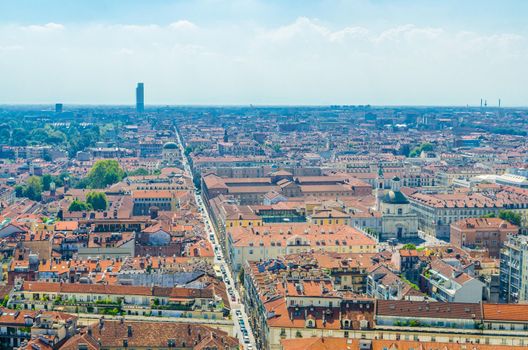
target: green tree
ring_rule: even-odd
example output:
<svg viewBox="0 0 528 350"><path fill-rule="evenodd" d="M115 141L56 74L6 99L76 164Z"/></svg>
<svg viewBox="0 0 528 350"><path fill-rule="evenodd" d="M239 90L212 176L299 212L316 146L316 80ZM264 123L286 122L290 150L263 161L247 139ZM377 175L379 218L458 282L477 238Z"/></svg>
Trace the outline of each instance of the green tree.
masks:
<svg viewBox="0 0 528 350"><path fill-rule="evenodd" d="M14 128L12 132L12 138L11 136L12 145L15 146L26 146L27 144L28 133L25 129L21 128Z"/></svg>
<svg viewBox="0 0 528 350"><path fill-rule="evenodd" d="M52 181L53 183L53 176L50 175L50 174L46 174L42 176L42 186L44 191L49 191L50 189L50 185Z"/></svg>
<svg viewBox="0 0 528 350"><path fill-rule="evenodd" d="M409 250L416 250L416 245L415 245L411 243L406 243L408 244L403 245L402 249Z"/></svg>
<svg viewBox="0 0 528 350"><path fill-rule="evenodd" d="M15 188L15 193L16 197L20 197L19 198L24 196L24 187L20 185L17 185Z"/></svg>
<svg viewBox="0 0 528 350"><path fill-rule="evenodd" d="M433 146L432 144L428 142L424 142L412 149L409 154L409 157L413 158L416 157L421 156L419 155L423 152L421 151L429 152L433 150Z"/></svg>
<svg viewBox="0 0 528 350"><path fill-rule="evenodd" d="M75 199L70 205L68 209L70 212L85 211L90 210L92 209L90 205L88 203Z"/></svg>
<svg viewBox="0 0 528 350"><path fill-rule="evenodd" d="M139 168L129 172L128 175L129 176L145 176L149 175L149 171L147 169L143 168Z"/></svg>
<svg viewBox="0 0 528 350"><path fill-rule="evenodd" d="M428 142L423 142L425 143L422 143L420 147L421 147L421 151L429 152L433 150L433 146L432 144Z"/></svg>
<svg viewBox="0 0 528 350"><path fill-rule="evenodd" d="M522 222L522 217L520 213L512 212L514 211L504 210L500 210L499 213L499 218L500 218L509 222L514 225L521 226Z"/></svg>
<svg viewBox="0 0 528 350"><path fill-rule="evenodd" d="M87 204L91 206L94 210L106 210L108 206L108 203L106 195L104 192L89 192L86 197L87 200Z"/></svg>
<svg viewBox="0 0 528 350"><path fill-rule="evenodd" d="M10 135L10 130L8 125L4 124L0 125L0 142L3 144L7 144L9 143Z"/></svg>
<svg viewBox="0 0 528 350"><path fill-rule="evenodd" d="M88 174L87 178L88 182L88 186L91 188L104 188L108 186L118 182L122 180L125 174L123 170L119 164L116 160L98 160L91 169Z"/></svg>
<svg viewBox="0 0 528 350"><path fill-rule="evenodd" d="M40 201L43 188L41 178L36 176L30 176L26 182L26 184L24 190L24 196L32 200Z"/></svg>

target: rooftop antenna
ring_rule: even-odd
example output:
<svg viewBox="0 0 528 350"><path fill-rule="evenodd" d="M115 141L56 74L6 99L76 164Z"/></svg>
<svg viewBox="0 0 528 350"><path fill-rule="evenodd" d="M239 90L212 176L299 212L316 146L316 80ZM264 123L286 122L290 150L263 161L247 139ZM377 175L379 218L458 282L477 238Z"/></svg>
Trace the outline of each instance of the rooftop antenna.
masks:
<svg viewBox="0 0 528 350"><path fill-rule="evenodd" d="M481 97L480 102L480 106L482 109L483 105L483 100Z"/></svg>
<svg viewBox="0 0 528 350"><path fill-rule="evenodd" d="M484 107L487 107L487 100L485 100L484 105Z"/></svg>
<svg viewBox="0 0 528 350"><path fill-rule="evenodd" d="M498 106L500 109L501 105L501 100L499 97L498 102Z"/></svg>

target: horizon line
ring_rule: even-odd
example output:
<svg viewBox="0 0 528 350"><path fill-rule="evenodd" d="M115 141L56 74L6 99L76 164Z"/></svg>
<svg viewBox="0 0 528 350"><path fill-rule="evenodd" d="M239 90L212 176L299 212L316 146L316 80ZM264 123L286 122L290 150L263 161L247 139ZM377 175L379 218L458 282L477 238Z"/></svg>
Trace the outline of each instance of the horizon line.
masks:
<svg viewBox="0 0 528 350"><path fill-rule="evenodd" d="M429 105L425 104L375 104L342 104L338 103L328 104L257 104L248 103L244 104L149 104L145 104L145 109L149 108L170 107L194 107L198 108L203 107L237 107L260 108L265 108L270 107L274 108L281 107L332 107L336 106L347 107L366 107L366 106L382 108L428 108L432 107L443 108L468 108L472 109L476 108L489 109L508 109L519 108L523 109L528 108L528 105L497 105L479 106L481 105L433 104ZM125 107L135 109L136 104L114 104L74 103L69 103L57 102L53 103L0 103L0 107L19 107L28 106L36 107L45 106L54 107L56 103L61 103L64 107L68 106L77 107Z"/></svg>

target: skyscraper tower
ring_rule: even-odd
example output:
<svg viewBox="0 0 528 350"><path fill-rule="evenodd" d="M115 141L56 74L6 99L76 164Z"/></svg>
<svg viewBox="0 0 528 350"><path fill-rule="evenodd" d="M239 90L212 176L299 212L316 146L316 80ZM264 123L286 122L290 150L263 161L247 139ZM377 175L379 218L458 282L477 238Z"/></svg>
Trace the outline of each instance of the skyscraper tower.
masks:
<svg viewBox="0 0 528 350"><path fill-rule="evenodd" d="M139 113L143 113L144 111L144 84L140 82L140 83L137 84L136 91L136 111Z"/></svg>

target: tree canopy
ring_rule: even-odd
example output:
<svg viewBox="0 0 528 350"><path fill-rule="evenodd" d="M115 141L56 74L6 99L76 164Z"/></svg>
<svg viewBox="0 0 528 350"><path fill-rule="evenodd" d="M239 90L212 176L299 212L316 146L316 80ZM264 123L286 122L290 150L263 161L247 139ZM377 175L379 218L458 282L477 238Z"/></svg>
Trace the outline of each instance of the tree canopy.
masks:
<svg viewBox="0 0 528 350"><path fill-rule="evenodd" d="M509 222L514 225L521 226L522 222L522 217L520 213L513 212L513 211L506 210L502 210L500 211L499 212L499 218L500 218Z"/></svg>
<svg viewBox="0 0 528 350"><path fill-rule="evenodd" d="M106 210L108 206L108 203L107 198L104 192L98 192L92 191L94 192L89 192L86 197L86 203L91 206L94 210Z"/></svg>
<svg viewBox="0 0 528 350"><path fill-rule="evenodd" d="M143 168L139 168L134 170L133 170L127 173L129 174L126 175L131 176L145 176L149 175L149 171L147 169Z"/></svg>
<svg viewBox="0 0 528 350"><path fill-rule="evenodd" d="M86 186L90 188L104 188L108 186L118 182L122 180L125 175L124 171L120 166L117 160L109 159L107 160L98 160L93 166L89 172L86 178Z"/></svg>
<svg viewBox="0 0 528 350"><path fill-rule="evenodd" d="M431 143L427 142L424 142L419 145L415 147L410 151L409 156L410 157L412 158L420 156L420 155L422 152L423 151L428 152L433 150L433 146Z"/></svg>
<svg viewBox="0 0 528 350"><path fill-rule="evenodd" d="M90 210L92 209L90 205L88 203L75 199L70 205L68 209L70 212L83 211Z"/></svg>
<svg viewBox="0 0 528 350"><path fill-rule="evenodd" d="M522 224L522 215L513 211L507 210L500 210L498 216L499 218L507 221L514 225L521 226ZM493 218L497 217L497 215L493 213L489 213L482 216L480 217L485 218Z"/></svg>
<svg viewBox="0 0 528 350"><path fill-rule="evenodd" d="M26 197L32 200L40 201L42 197L41 197L43 189L42 179L37 176L32 176L27 179L25 184L15 188L15 192L17 197Z"/></svg>

